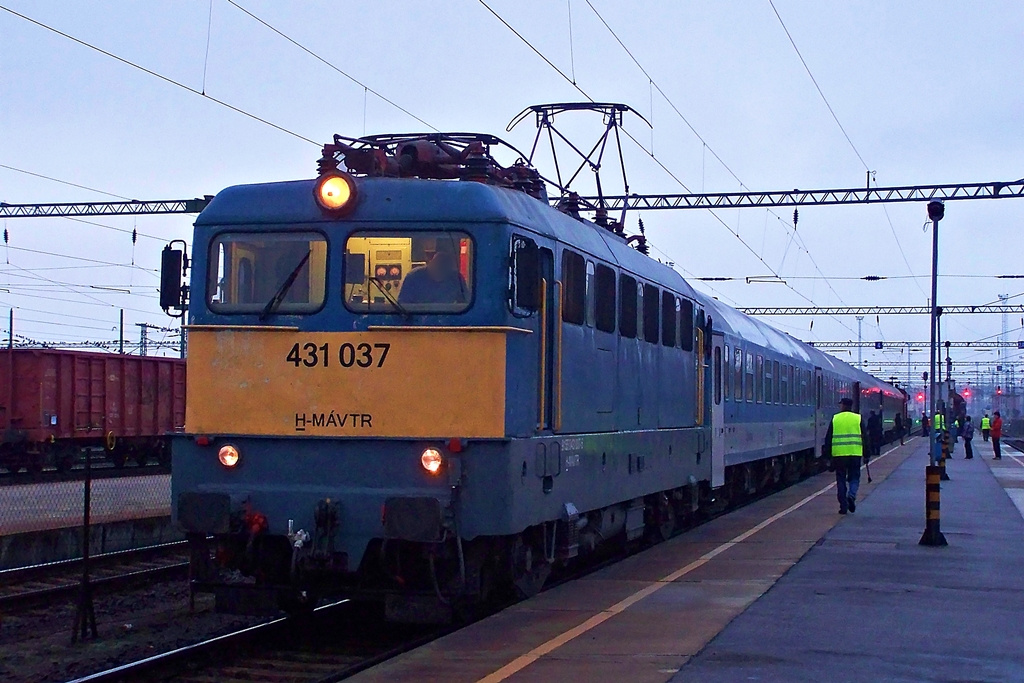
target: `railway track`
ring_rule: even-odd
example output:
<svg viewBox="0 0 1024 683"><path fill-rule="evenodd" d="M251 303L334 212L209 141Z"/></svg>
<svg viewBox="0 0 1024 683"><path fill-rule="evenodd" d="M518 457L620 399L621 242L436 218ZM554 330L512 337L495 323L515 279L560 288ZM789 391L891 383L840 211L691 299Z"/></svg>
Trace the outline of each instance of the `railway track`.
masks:
<svg viewBox="0 0 1024 683"><path fill-rule="evenodd" d="M123 588L167 579L188 578L187 548L185 542L176 542L132 550L107 553L90 558L90 582L97 593L108 592ZM0 571L0 612L7 613L50 604L56 600L75 597L79 589L82 571L82 559L75 559Z"/></svg>
<svg viewBox="0 0 1024 683"><path fill-rule="evenodd" d="M316 608L311 614L284 617L78 679L72 683L100 683L160 681L173 681L177 683L228 683L271 679L277 683L325 683L342 680L378 663L426 643L451 631L453 627L445 628L399 625L384 622L380 605L344 600Z"/></svg>
<svg viewBox="0 0 1024 683"><path fill-rule="evenodd" d="M381 605L344 600L317 608L309 615L284 617L78 679L72 683L112 683L122 681L174 681L178 683L231 683L237 681L272 680L276 683L327 683L341 680L460 628L463 624L438 628L388 623L384 621ZM651 545L647 542L628 551L599 557L581 566L552 574L545 587L545 591L595 572ZM748 496L724 509L703 513L680 526L672 536L678 536L723 515L753 503L789 486L785 485ZM512 603L496 606L496 612Z"/></svg>
<svg viewBox="0 0 1024 683"><path fill-rule="evenodd" d="M12 472L0 466L0 486L23 485L81 481L85 480L85 472L84 465L77 465L69 470L61 472L50 466L37 474L32 474L24 471ZM101 479L130 477L148 475L170 474L170 467L154 461L145 465L127 464L119 468L105 459L91 463L91 476L93 480Z"/></svg>

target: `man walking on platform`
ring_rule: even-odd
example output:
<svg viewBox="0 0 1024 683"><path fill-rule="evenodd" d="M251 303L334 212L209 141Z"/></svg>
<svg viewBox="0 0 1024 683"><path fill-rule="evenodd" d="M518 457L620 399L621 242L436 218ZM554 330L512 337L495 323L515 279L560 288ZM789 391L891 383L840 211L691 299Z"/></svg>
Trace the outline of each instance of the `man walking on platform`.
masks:
<svg viewBox="0 0 1024 683"><path fill-rule="evenodd" d="M966 416L963 429L963 436L965 451L965 459L973 459L973 451L972 440L974 436L974 426L970 416Z"/></svg>
<svg viewBox="0 0 1024 683"><path fill-rule="evenodd" d="M990 435L992 439L994 454L994 459L1001 459L1001 450L1000 443L1002 427L1002 419L999 411L995 411L993 420L991 422L990 431Z"/></svg>
<svg viewBox="0 0 1024 683"><path fill-rule="evenodd" d="M982 432L983 440L987 443L990 435L991 421L987 412L986 412L981 420L980 427Z"/></svg>
<svg viewBox="0 0 1024 683"><path fill-rule="evenodd" d="M852 412L852 400L844 397L840 402L840 412L834 415L826 433L823 449L825 456L829 458L830 468L836 472L837 495L840 506L839 514L843 515L856 510L856 496L859 488L861 458L865 453L865 445L869 442L864 422L859 414Z"/></svg>

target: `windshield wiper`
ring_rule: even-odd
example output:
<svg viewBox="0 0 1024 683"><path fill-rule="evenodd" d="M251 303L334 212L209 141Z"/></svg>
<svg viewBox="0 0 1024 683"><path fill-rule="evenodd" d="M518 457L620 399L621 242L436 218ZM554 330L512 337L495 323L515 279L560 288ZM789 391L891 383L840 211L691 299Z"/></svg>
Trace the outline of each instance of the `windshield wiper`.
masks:
<svg viewBox="0 0 1024 683"><path fill-rule="evenodd" d="M306 252L306 254L285 280L275 294L267 303L260 314L259 319L262 322L276 311L295 282L300 272L309 260L311 256L312 250Z"/></svg>
<svg viewBox="0 0 1024 683"><path fill-rule="evenodd" d="M408 317L410 316L409 312L405 309L391 293L385 289L379 278L372 276L368 280L377 286L378 289L392 305L395 309L399 311L403 316Z"/></svg>

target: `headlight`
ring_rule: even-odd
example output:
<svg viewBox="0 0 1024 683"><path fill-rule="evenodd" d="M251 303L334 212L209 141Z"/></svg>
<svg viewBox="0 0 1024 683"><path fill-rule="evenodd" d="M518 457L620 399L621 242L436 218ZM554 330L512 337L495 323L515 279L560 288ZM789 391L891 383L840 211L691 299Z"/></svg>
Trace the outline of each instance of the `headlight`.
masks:
<svg viewBox="0 0 1024 683"><path fill-rule="evenodd" d="M232 445L224 445L219 449L218 456L220 463L226 467L231 468L236 466L240 457L237 448Z"/></svg>
<svg viewBox="0 0 1024 683"><path fill-rule="evenodd" d="M356 187L354 179L350 176L339 172L335 172L321 177L317 182L314 189L315 200L325 210L337 213L348 211L354 206L356 194Z"/></svg>
<svg viewBox="0 0 1024 683"><path fill-rule="evenodd" d="M431 474L437 474L441 467L443 460L441 453L436 448L426 448L421 456L421 464L426 471Z"/></svg>

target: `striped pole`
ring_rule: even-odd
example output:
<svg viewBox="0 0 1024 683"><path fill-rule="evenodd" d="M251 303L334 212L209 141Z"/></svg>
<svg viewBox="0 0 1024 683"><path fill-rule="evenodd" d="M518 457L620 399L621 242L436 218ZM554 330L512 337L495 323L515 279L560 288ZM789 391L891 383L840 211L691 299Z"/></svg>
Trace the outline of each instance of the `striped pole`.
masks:
<svg viewBox="0 0 1024 683"><path fill-rule="evenodd" d="M919 542L920 545L933 546L944 546L949 545L940 529L940 485L942 470L941 466L934 466L928 465L926 469L926 528Z"/></svg>

